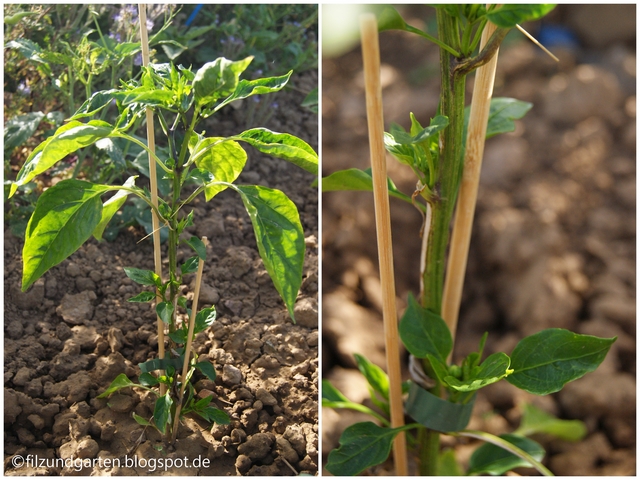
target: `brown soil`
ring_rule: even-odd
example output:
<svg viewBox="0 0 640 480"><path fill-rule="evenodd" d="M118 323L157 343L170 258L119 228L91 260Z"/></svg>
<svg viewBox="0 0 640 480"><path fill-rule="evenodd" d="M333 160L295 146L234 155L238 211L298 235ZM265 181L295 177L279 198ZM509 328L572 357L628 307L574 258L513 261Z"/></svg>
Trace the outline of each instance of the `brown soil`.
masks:
<svg viewBox="0 0 640 480"><path fill-rule="evenodd" d="M293 324L259 257L251 224L240 199L227 190L206 204L202 197L195 201L195 225L189 233L210 238L200 304L217 306L218 317L211 330L197 335L195 348L200 360L211 360L218 374L215 382L196 377L196 389L201 397L213 394L216 404L231 416L231 426L209 425L200 419L187 418L181 427L175 447L166 447L154 429L141 427L132 418L132 411L148 419L153 411L154 396L127 388L105 400L96 398L120 372L135 381L140 372L137 364L156 356L155 315L147 304L133 304L126 301L141 290L124 275L123 266L153 269L152 246L140 227L122 231L113 243L90 241L63 263L49 271L29 292L20 293L22 241L5 229L5 394L5 475L146 475L171 474L220 476L227 475L292 475L303 472L316 474L318 461L318 368L317 271L318 206L317 190L310 187L314 176L287 162L249 151L250 160L237 183L263 185L284 191L299 208L307 246L303 284L296 307L297 324ZM206 125L210 135L231 135L250 127L261 126L299 136L317 148L317 115L300 107L304 94L317 84L317 75L310 71L292 80L299 89L285 91L268 98L278 104L268 122L245 125L243 110L231 109ZM95 466L76 468L77 462L63 467L53 459L93 460ZM44 466L27 463L28 454L38 458ZM136 457L140 460L137 466L124 463ZM184 291L192 291L189 277ZM174 466L164 468L170 458Z"/></svg>
<svg viewBox="0 0 640 480"><path fill-rule="evenodd" d="M494 96L515 97L535 105L513 132L487 141L477 210L454 355L456 362L475 349L483 332L489 331L486 355L500 350L509 353L522 337L548 327L560 327L586 334L618 338L603 364L594 372L566 386L561 393L535 398L503 381L480 391L469 427L499 434L513 431L519 424L523 403L530 402L559 417L584 420L588 430L586 438L576 444L538 437L548 453L544 462L557 475L635 475L636 429L635 259L636 253L635 25L628 38L602 29L607 38L584 39L583 48L553 50L562 58L558 65L526 41L501 48ZM323 374L352 401L363 402L369 397L365 382L355 368L353 353L363 354L379 365L385 366L372 196L359 191L323 194ZM369 164L361 58L358 48L339 58L323 60L323 175L349 167L367 168ZM381 35L383 91L386 127L393 121L407 128L411 110L424 125L435 115L439 89L437 48L414 36L387 31ZM408 292L417 293L421 218L416 210L402 202L391 199L394 253L399 312L404 310ZM338 445L338 437L349 424L370 418L348 411L323 409L323 459ZM400 190L410 194L416 185L412 172L389 157L390 174ZM454 446L457 458L464 465L478 444L443 438L444 445ZM579 19L584 12L563 5L554 19ZM390 474L392 467L388 463L368 474ZM609 20L607 6L600 6L595 17ZM614 24L622 26L625 18L616 17ZM414 8L415 19L425 13Z"/></svg>

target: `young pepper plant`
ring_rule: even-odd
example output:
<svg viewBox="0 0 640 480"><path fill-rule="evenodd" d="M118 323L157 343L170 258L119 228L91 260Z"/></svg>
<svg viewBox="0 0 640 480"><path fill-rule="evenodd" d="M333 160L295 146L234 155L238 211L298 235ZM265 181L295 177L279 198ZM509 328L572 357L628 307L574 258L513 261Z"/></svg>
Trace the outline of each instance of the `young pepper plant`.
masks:
<svg viewBox="0 0 640 480"><path fill-rule="evenodd" d="M441 459L440 434L482 439L492 447L480 448L474 458L472 473L494 472L482 469L479 465L491 465L497 447L507 459L502 465L514 466L531 465L544 474L551 474L540 462L545 452L538 444L520 435L498 437L482 432L466 430L477 390L504 379L518 388L537 395L546 395L560 390L566 384L597 368L615 340L577 334L561 329L547 329L521 340L510 355L498 352L483 358L486 333L477 351L467 356L460 365L449 364L454 338L441 315L446 259L450 227L461 179L469 110L465 108L465 76L489 61L510 29L522 22L542 18L554 5L522 5L486 6L474 5L436 5L438 32L437 38L408 25L393 8L385 9L379 19L379 30L398 29L418 34L437 44L440 49L441 87L439 111L425 128L412 113L409 132L394 124L385 135L385 147L400 162L410 167L417 177L417 188L411 195L402 194L389 180L390 194L415 205L425 215L423 263L421 267L421 290L418 300L410 293L407 308L399 324L400 338L411 355L408 395L405 401L405 411L416 423L390 429L386 415L388 411L388 391L378 387L389 383L380 380L380 373L360 357L356 360L371 387L372 401L382 410L382 415L370 409L357 407L326 381L323 385L323 405L336 408L349 408L372 414L383 426L371 422L359 423L347 428L340 438L340 446L329 454L326 469L337 475L355 475L386 460L395 435L407 431L409 445L415 448L421 475L444 474L448 459ZM491 101L486 137L514 130L514 120L524 116L532 105L514 99L496 98ZM323 191L346 190L372 190L371 172L351 169L336 172L322 180ZM498 27L483 48L477 52L482 32L489 21Z"/></svg>
<svg viewBox="0 0 640 480"><path fill-rule="evenodd" d="M252 222L259 252L265 267L293 319L293 309L302 278L305 247L303 231L296 205L281 191L257 185L238 185L234 183L246 165L247 155L241 144L247 144L262 152L291 162L315 175L318 167L318 156L306 142L290 134L273 132L264 128L253 128L229 137L208 136L198 128L200 123L230 103L255 95L279 91L286 85L292 72L281 76L247 80L239 78L253 57L237 61L220 58L206 64L194 73L190 69L165 63L143 67L140 80L123 81L120 87L94 93L66 123L32 152L11 186L10 194L53 166L69 154L104 139L123 139L142 147L157 164L159 173L171 186L169 193L154 206L146 189L135 185L136 177L131 177L122 185L103 185L75 179L63 180L46 190L40 197L28 224L23 252L22 291L26 290L47 271L67 258L92 236L100 240L107 224L131 194L155 210L161 226L168 228L168 278L160 278L154 271L130 267L123 270L135 283L156 288L157 292L145 291L131 298L131 302L156 302L156 311L168 330L169 346L166 357L153 359L141 364L138 384L121 374L101 396L107 396L120 389L133 386L154 391L157 396L152 420L136 418L140 423L153 425L168 438L177 425L172 425L178 402L176 391L186 392L178 412L197 414L210 421L229 422L227 415L211 405L211 398L197 399L192 386L182 387L196 371L213 380L216 372L210 362L199 362L185 351L189 329L178 322L178 310L189 311L187 300L180 292L183 276L197 271L199 262L206 259L206 247L198 237L182 240L183 233L194 221L193 211L188 211L190 203L201 194L208 201L227 188L238 193ZM131 131L147 108L153 109L165 136L170 155L164 162ZM216 318L215 308L204 308L197 313L193 335L208 328ZM80 121L99 113L115 101L120 113L112 124L102 120ZM178 263L178 245L188 243L196 255ZM186 355L190 367L185 379L178 376ZM153 387L164 383L166 393L160 395ZM114 192L106 201L101 197Z"/></svg>

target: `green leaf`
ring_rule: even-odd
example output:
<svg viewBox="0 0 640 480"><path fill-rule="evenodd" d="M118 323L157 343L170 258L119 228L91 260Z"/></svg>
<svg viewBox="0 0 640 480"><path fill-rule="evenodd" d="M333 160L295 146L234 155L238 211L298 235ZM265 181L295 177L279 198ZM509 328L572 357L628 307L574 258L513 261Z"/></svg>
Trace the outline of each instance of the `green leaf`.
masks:
<svg viewBox="0 0 640 480"><path fill-rule="evenodd" d="M466 392L474 391L496 382L506 377L509 373L510 358L502 352L491 354L480 366L476 368L477 372L472 372L470 378L464 380L460 380L452 376L445 377L444 380L450 387L457 391Z"/></svg>
<svg viewBox="0 0 640 480"><path fill-rule="evenodd" d="M587 433L587 429L584 423L579 420L562 420L538 408L531 404L524 404L523 409L523 414L520 425L514 434L522 436L530 436L536 434L548 434L565 441L578 441L585 437Z"/></svg>
<svg viewBox="0 0 640 480"><path fill-rule="evenodd" d="M128 299L129 302L137 302L141 303L153 301L156 297L156 296L155 292L144 291L139 294L135 296Z"/></svg>
<svg viewBox="0 0 640 480"><path fill-rule="evenodd" d="M165 395L158 397L156 401L153 415L153 419L156 426L161 433L164 434L167 426L170 422L171 408L173 404L173 401L170 396L170 392L167 392Z"/></svg>
<svg viewBox="0 0 640 480"><path fill-rule="evenodd" d="M96 398L105 398L117 391L123 388L132 387L137 385L129 379L125 374L119 374L112 382L107 389L101 394Z"/></svg>
<svg viewBox="0 0 640 480"><path fill-rule="evenodd" d="M241 80L231 95L214 108L213 112L218 111L229 103L256 95L266 94L276 92L282 89L287 83L292 73L292 70L285 75L276 77L262 78L254 80Z"/></svg>
<svg viewBox="0 0 640 480"><path fill-rule="evenodd" d="M529 467L533 466L531 463L496 445L487 443L478 448L471 456L469 463L468 475L477 475L485 473L492 475L501 475L515 468L522 467ZM545 454L543 447L536 442L530 439L511 434L505 434L498 437L503 440L512 444L531 455L536 461L541 461Z"/></svg>
<svg viewBox="0 0 640 480"><path fill-rule="evenodd" d="M25 143L36 131L42 120L46 115L42 112L31 112L23 115L19 115L10 119L5 123L4 134L4 152L10 152L15 148Z"/></svg>
<svg viewBox="0 0 640 480"><path fill-rule="evenodd" d="M161 280L156 273L150 270L140 269L132 267L124 267L123 269L128 278L139 284L144 285L154 286L161 287Z"/></svg>
<svg viewBox="0 0 640 480"><path fill-rule="evenodd" d="M364 170L353 168L335 172L326 177L322 178L322 192L337 191L373 191L371 168ZM411 198L398 190L392 180L388 178L389 195L412 204Z"/></svg>
<svg viewBox="0 0 640 480"><path fill-rule="evenodd" d="M429 353L440 361L445 363L448 356L452 349L452 338L449 330L446 324L442 318L429 310L424 308L419 305L411 293L409 293L408 306L400 322L399 329L400 336L404 344L408 351L418 358L426 358Z"/></svg>
<svg viewBox="0 0 640 480"><path fill-rule="evenodd" d="M5 46L5 48L12 48L18 50L23 56L29 60L34 61L40 63L46 63L46 60L42 56L42 50L40 46L34 42L25 38L20 38L15 40L9 41Z"/></svg>
<svg viewBox="0 0 640 480"><path fill-rule="evenodd" d="M202 66L196 73L192 85L196 101L198 105L206 105L214 102L220 98L231 95L235 91L238 84L240 75L248 66L254 57L248 57L242 60L234 62L224 58L219 58Z"/></svg>
<svg viewBox="0 0 640 480"><path fill-rule="evenodd" d="M181 270L182 274L186 274L193 273L197 272L199 262L199 258L198 256L194 256L186 260L184 264L181 265Z"/></svg>
<svg viewBox="0 0 640 480"><path fill-rule="evenodd" d="M555 8L555 4L505 4L487 13L486 16L492 23L501 28L512 28L524 22L536 20L542 18Z"/></svg>
<svg viewBox="0 0 640 480"><path fill-rule="evenodd" d="M308 108L315 113L318 113L318 88L314 88L302 101L301 106Z"/></svg>
<svg viewBox="0 0 640 480"><path fill-rule="evenodd" d="M217 375L214 366L209 362L199 362L194 365L196 369L197 369L211 381L215 381Z"/></svg>
<svg viewBox="0 0 640 480"><path fill-rule="evenodd" d="M116 98L124 99L124 94L116 89L110 89L108 90L98 91L91 95L76 111L70 120L77 120L81 118L93 116L109 105Z"/></svg>
<svg viewBox="0 0 640 480"><path fill-rule="evenodd" d="M28 16L38 15L38 12L21 11L9 16L4 18L4 24L7 25L14 25L18 23L19 23L19 21Z"/></svg>
<svg viewBox="0 0 640 480"><path fill-rule="evenodd" d="M364 405L350 401L336 388L327 380L323 379L322 382L322 406L329 408L339 409L343 408L361 412L372 416L385 425L389 425L389 421L376 412Z"/></svg>
<svg viewBox="0 0 640 480"><path fill-rule="evenodd" d="M287 160L294 164L315 175L318 173L318 155L306 142L290 134L273 132L264 128L254 128L241 133L233 138L246 142L261 152L275 157Z"/></svg>
<svg viewBox="0 0 640 480"><path fill-rule="evenodd" d="M215 195L229 187L223 183L217 183L222 182L233 183L238 177L244 168L247 160L247 155L245 151L237 142L223 138L216 137L203 139L196 144L194 150L191 155L195 160L196 166L211 173L214 177L216 183L211 185L205 187L205 197L207 201L211 200Z"/></svg>
<svg viewBox="0 0 640 480"><path fill-rule="evenodd" d="M234 186L239 193L252 222L259 252L265 266L277 290L283 299L291 317L295 322L293 310L297 295L301 285L305 250L304 234L297 209L294 203L281 191L260 186Z"/></svg>
<svg viewBox="0 0 640 480"><path fill-rule="evenodd" d="M159 318L166 324L170 324L173 315L174 309L174 305L169 302L160 302L156 307L156 312Z"/></svg>
<svg viewBox="0 0 640 480"><path fill-rule="evenodd" d="M113 217L126 201L129 191L121 189L114 195L105 202L104 201L100 222L93 231L93 235L98 241L102 240L104 231L106 227ZM134 187L136 176L132 176L127 179L122 187Z"/></svg>
<svg viewBox="0 0 640 480"><path fill-rule="evenodd" d="M133 418L139 425L144 426L153 426L151 423L142 417L133 412L132 415Z"/></svg>
<svg viewBox="0 0 640 480"><path fill-rule="evenodd" d="M343 476L357 475L367 468L380 464L388 458L394 437L402 431L414 427L411 425L395 428L380 427L371 422L355 423L343 431L339 441L340 446L329 454L326 469L334 475Z"/></svg>
<svg viewBox="0 0 640 480"><path fill-rule="evenodd" d="M172 332L169 332L168 336L176 343L179 344L186 344L187 338L186 339L188 331L187 333L184 329L179 329Z"/></svg>
<svg viewBox="0 0 640 480"><path fill-rule="evenodd" d="M195 323L194 328L194 333L198 333L203 331L212 325L217 317L217 313L215 307L208 307L210 308L205 308L199 311L196 315Z"/></svg>
<svg viewBox="0 0 640 480"><path fill-rule="evenodd" d="M79 248L90 237L100 220L103 206L100 197L109 187L71 179L62 181L45 191L38 199L35 210L27 226L23 251L23 267L22 290L26 291L31 285L47 271L67 258Z"/></svg>
<svg viewBox="0 0 640 480"><path fill-rule="evenodd" d="M196 252L199 258L204 261L206 260L206 247L202 240L196 236L192 236L186 243Z"/></svg>
<svg viewBox="0 0 640 480"><path fill-rule="evenodd" d="M139 364L138 365L142 373L148 373L159 370L167 370L168 367L171 367L175 369L179 369L183 367L183 362L181 358L176 358L168 359L170 358L160 359L156 358Z"/></svg>
<svg viewBox="0 0 640 480"><path fill-rule="evenodd" d="M511 367L515 372L507 377L508 382L521 389L536 395L545 395L561 390L566 383L575 380L596 369L604 359L611 346L615 341L617 337L606 339L593 336L576 334L564 329L548 329L525 338L518 343L511 355Z"/></svg>
<svg viewBox="0 0 640 480"><path fill-rule="evenodd" d="M389 380L387 374L378 366L372 363L362 355L354 354L358 368L369 384L374 391L380 394L382 398L388 400L389 396Z"/></svg>
<svg viewBox="0 0 640 480"><path fill-rule="evenodd" d="M209 406L205 408L200 410L195 410L195 412L201 416L209 422L213 422L222 425L226 425L230 424L230 418L227 413L219 409L212 406Z"/></svg>
<svg viewBox="0 0 640 480"><path fill-rule="evenodd" d="M445 378L450 377L449 371L445 363L437 358L431 354L427 354L426 358L428 359L430 363L439 382L447 385Z"/></svg>
<svg viewBox="0 0 640 480"><path fill-rule="evenodd" d="M106 122L94 121L85 124L73 121L58 129L53 136L48 138L35 149L24 164L16 177L16 181L11 188L10 196L14 194L18 187L27 183L36 176L44 172L71 153L81 148L91 145L100 139L109 136L113 130Z"/></svg>
<svg viewBox="0 0 640 480"><path fill-rule="evenodd" d="M462 470L456 459L455 452L453 449L446 449L440 453L438 467L437 472L437 476L460 476L464 475Z"/></svg>
<svg viewBox="0 0 640 480"><path fill-rule="evenodd" d="M141 374L138 378L140 384L147 387L151 387L156 385L160 383L159 382L157 378L151 374L147 372L143 373L141 373Z"/></svg>

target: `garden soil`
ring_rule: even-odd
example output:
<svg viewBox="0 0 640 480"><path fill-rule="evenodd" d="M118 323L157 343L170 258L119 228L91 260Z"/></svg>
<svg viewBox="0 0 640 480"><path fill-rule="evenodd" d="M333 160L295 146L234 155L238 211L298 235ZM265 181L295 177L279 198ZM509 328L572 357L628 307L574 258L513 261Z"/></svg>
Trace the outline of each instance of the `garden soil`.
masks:
<svg viewBox="0 0 640 480"><path fill-rule="evenodd" d="M135 381L140 373L138 364L156 356L158 342L155 315L148 304L127 303L128 299L142 290L124 275L123 267L153 268L152 245L140 227L123 230L113 243L91 240L68 259L49 271L27 293L20 293L22 240L5 230L5 348L4 365L5 475L275 475L316 474L318 467L318 197L313 176L290 163L249 151L248 164L237 183L258 184L283 190L299 208L306 244L303 284L295 309L297 324L293 324L259 257L251 223L240 199L226 190L207 204L201 196L195 203L195 219L188 233L209 238L199 307L215 305L219 316L211 329L197 335L194 347L200 361L209 360L216 366L217 381L195 377L195 385L198 397L213 396L216 405L231 416L231 425L210 425L198 418L185 418L174 447L164 446L156 430L138 425L132 418L133 412L149 420L153 411L154 394L126 388L106 399L95 398L122 372ZM258 125L299 136L317 149L318 116L300 106L305 94L317 85L317 75L309 72L291 79L296 88L263 98L271 103L255 124L245 124L249 103L220 115L205 125L209 136L228 136ZM182 287L188 297L194 289L192 274ZM190 255L186 247L180 250L180 258ZM61 459L77 459L64 466Z"/></svg>
<svg viewBox="0 0 640 480"><path fill-rule="evenodd" d="M577 443L536 436L548 452L543 462L557 475L634 475L636 471L636 88L635 20L635 6L564 5L547 20L572 29L580 45L552 49L561 59L557 64L526 40L506 45L500 50L494 94L532 102L533 108L512 132L487 141L454 357L457 362L476 349L482 333L489 332L485 353L510 352L522 337L554 326L585 334L618 338L597 371L569 384L559 393L538 398L520 391L505 381L480 390L469 427L499 434L511 432L519 426L524 404L531 403L560 418L583 420L589 433ZM323 194L322 242L323 246L323 313L322 374L354 402L369 402L367 385L356 368L353 353L363 354L378 365L385 366L372 194L360 192L335 192ZM323 61L323 176L344 168L369 166L361 55L358 47L342 57ZM408 128L410 110L425 125L436 112L439 88L437 48L414 36L396 32L381 33L382 78L386 128L393 121ZM405 309L408 292L418 293L421 214L406 203L391 199L395 267L399 314ZM339 435L349 424L370 419L362 414L324 409L322 457L338 446ZM416 183L411 171L389 157L389 174L403 193L412 193ZM478 443L442 436L443 445L454 448L457 459L465 466ZM391 463L367 471L373 476L393 473ZM422 10L407 10L410 24L420 25ZM520 474L535 474L534 470L518 469ZM469 102L473 79L467 88ZM409 467L416 471L413 457Z"/></svg>

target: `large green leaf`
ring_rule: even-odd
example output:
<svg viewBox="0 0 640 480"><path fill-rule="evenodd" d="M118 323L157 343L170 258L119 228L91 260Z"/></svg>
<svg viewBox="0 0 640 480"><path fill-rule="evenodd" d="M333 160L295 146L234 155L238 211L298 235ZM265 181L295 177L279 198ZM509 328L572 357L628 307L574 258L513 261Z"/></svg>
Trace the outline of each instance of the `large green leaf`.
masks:
<svg viewBox="0 0 640 480"><path fill-rule="evenodd" d="M531 404L524 404L523 409L523 413L520 425L514 433L523 436L528 436L540 433L550 435L563 440L570 441L577 441L583 438L587 433L587 429L584 423L579 420L567 420L559 419L552 415L538 408Z"/></svg>
<svg viewBox="0 0 640 480"><path fill-rule="evenodd" d="M4 148L5 152L10 151L26 142L36 131L42 120L46 115L42 112L31 112L23 115L19 115L10 119L5 123L4 134Z"/></svg>
<svg viewBox="0 0 640 480"><path fill-rule="evenodd" d="M245 131L233 138L235 139L246 142L261 152L275 157L284 159L294 164L315 175L318 173L318 155L306 142L290 134L273 132L264 128L256 128Z"/></svg>
<svg viewBox="0 0 640 480"><path fill-rule="evenodd" d="M536 20L542 18L555 8L555 4L505 4L486 14L487 18L498 27L503 28L512 28L524 22Z"/></svg>
<svg viewBox="0 0 640 480"><path fill-rule="evenodd" d="M281 191L260 186L233 186L239 193L252 222L259 251L266 269L287 307L291 317L295 322L293 310L297 295L302 282L302 275L305 249L304 234L297 209L294 203Z"/></svg>
<svg viewBox="0 0 640 480"><path fill-rule="evenodd" d="M255 95L272 93L281 90L287 83L292 73L292 70L286 74L281 76L275 77L262 78L254 80L241 80L231 95L225 99L213 109L213 112L217 111L226 105L234 101L240 100Z"/></svg>
<svg viewBox="0 0 640 480"><path fill-rule="evenodd" d="M396 435L403 431L414 427L414 425L406 425L402 427L394 428L380 427L371 422L364 422L355 424L345 429L339 440L340 446L329 454L326 469L334 475L341 476L357 475L367 468L377 465L385 461L389 455L393 441Z"/></svg>
<svg viewBox="0 0 640 480"><path fill-rule="evenodd" d="M14 194L18 187L27 183L36 176L44 172L71 153L81 148L91 145L100 139L109 136L113 129L106 122L92 121L86 124L76 121L72 121L57 130L54 135L36 147L19 172L15 182L11 187L10 196Z"/></svg>
<svg viewBox="0 0 640 480"><path fill-rule="evenodd" d="M509 374L510 357L501 352L493 354L486 358L484 362L478 367L475 370L468 379L460 380L452 376L447 376L443 379L450 387L457 391L466 392L474 391L496 382L505 377Z"/></svg>
<svg viewBox="0 0 640 480"><path fill-rule="evenodd" d="M76 120L80 118L89 117L94 115L106 107L116 98L123 98L124 94L119 92L117 89L112 89L95 92L79 107L71 118L71 120Z"/></svg>
<svg viewBox="0 0 640 480"><path fill-rule="evenodd" d="M238 85L239 77L252 61L253 57L248 57L242 60L235 62L221 57L202 66L196 73L192 85L196 101L198 105L206 105L216 101L220 98L231 95L235 90Z"/></svg>
<svg viewBox="0 0 640 480"><path fill-rule="evenodd" d="M156 399L154 411L153 416L153 420L156 426L161 433L164 434L166 430L166 428L170 421L171 409L173 402L169 390L165 395L161 396Z"/></svg>
<svg viewBox="0 0 640 480"><path fill-rule="evenodd" d="M228 187L225 183L216 183L220 182L233 183L238 177L244 168L247 159L247 155L243 148L235 141L215 137L202 139L195 146L192 155L195 159L196 166L201 169L208 171L213 175L216 182L205 187L205 197L207 201L211 200L213 197Z"/></svg>
<svg viewBox="0 0 640 480"><path fill-rule="evenodd" d="M440 361L444 363L452 349L453 343L449 329L443 319L438 315L420 306L411 293L409 295L407 308L400 322L399 329L399 333L403 343L409 352L418 358L426 358L429 353Z"/></svg>
<svg viewBox="0 0 640 480"><path fill-rule="evenodd" d="M22 290L26 290L49 269L63 261L73 253L90 237L100 221L103 207L100 196L110 189L109 187L71 179L62 181L45 191L39 198L34 212L27 226L23 251L23 267Z"/></svg>
<svg viewBox="0 0 640 480"><path fill-rule="evenodd" d="M373 191L371 168L364 170L353 168L335 172L326 177L322 178L322 192L337 191ZM400 191L397 188L390 178L388 182L389 195L398 198L412 204L411 198Z"/></svg>
<svg viewBox="0 0 640 480"><path fill-rule="evenodd" d="M519 388L537 395L545 395L561 390L566 383L575 380L596 369L604 359L616 337L607 339L586 335L576 334L567 330L558 328L545 330L525 338L518 343L511 355L511 367L515 372L507 377L507 381Z"/></svg>
<svg viewBox="0 0 640 480"><path fill-rule="evenodd" d="M468 475L478 475L483 473L493 475L501 475L518 467L529 467L533 466L530 462L494 444L486 443L477 449L471 456L469 463ZM541 461L545 454L543 447L536 442L530 439L511 434L504 434L499 437L504 441L516 446L530 455L537 461Z"/></svg>

